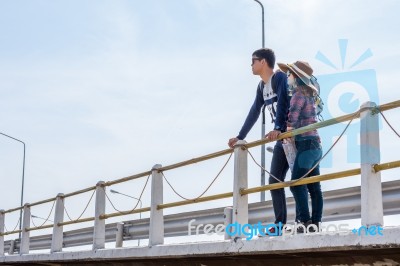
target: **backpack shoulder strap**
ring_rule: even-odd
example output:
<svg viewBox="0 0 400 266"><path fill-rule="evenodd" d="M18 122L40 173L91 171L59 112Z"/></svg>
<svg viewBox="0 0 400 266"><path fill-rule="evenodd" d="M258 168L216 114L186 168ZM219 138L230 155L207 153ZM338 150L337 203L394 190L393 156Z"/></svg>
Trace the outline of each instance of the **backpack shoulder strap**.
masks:
<svg viewBox="0 0 400 266"><path fill-rule="evenodd" d="M258 83L258 88L262 94L263 92L264 84L263 80L260 80L259 85Z"/></svg>
<svg viewBox="0 0 400 266"><path fill-rule="evenodd" d="M276 78L277 80L277 76L276 74L280 72L284 73L279 69L275 71L271 79L271 84L273 92L275 93L277 92L276 88L277 84L275 83L277 83Z"/></svg>

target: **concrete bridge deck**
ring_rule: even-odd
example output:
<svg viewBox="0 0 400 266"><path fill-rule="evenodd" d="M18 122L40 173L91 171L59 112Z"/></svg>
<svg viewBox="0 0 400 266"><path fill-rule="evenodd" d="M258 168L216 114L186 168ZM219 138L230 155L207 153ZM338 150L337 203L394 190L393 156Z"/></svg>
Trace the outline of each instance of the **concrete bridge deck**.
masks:
<svg viewBox="0 0 400 266"><path fill-rule="evenodd" d="M317 233L313 234L269 237L258 237L249 241L244 239L191 243L176 244L110 249L39 254L12 255L1 258L0 264L5 265L208 265L332 265L336 264L347 265L363 264L378 265L400 265L400 227L388 227L383 229L383 235L360 235L350 232L346 235L337 232L333 235Z"/></svg>

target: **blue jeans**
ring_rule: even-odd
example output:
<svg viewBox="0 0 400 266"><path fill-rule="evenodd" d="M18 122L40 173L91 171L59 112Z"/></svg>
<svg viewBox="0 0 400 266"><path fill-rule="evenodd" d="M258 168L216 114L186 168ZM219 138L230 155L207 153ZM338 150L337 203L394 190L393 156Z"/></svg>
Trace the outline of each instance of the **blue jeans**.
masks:
<svg viewBox="0 0 400 266"><path fill-rule="evenodd" d="M320 182L297 186L291 186L290 188L292 192L296 203L297 217L301 222L306 222L310 220L316 224L321 222L323 206L323 200ZM321 159L322 153L321 145L317 139L309 139L305 140L296 140L297 155L294 164L292 176L291 180L297 180L303 176ZM309 173L306 177L320 175L319 165L314 170ZM312 214L310 218L308 202L308 193L310 194L312 209Z"/></svg>
<svg viewBox="0 0 400 266"><path fill-rule="evenodd" d="M284 181L287 172L289 168L285 153L282 146L282 142L278 140L275 144L271 164L271 169L270 171L273 176L282 181ZM275 217L275 224L281 223L286 224L287 219L287 215L286 198L284 189L276 189L270 191L271 193L272 200ZM269 184L278 183L271 175L269 178Z"/></svg>

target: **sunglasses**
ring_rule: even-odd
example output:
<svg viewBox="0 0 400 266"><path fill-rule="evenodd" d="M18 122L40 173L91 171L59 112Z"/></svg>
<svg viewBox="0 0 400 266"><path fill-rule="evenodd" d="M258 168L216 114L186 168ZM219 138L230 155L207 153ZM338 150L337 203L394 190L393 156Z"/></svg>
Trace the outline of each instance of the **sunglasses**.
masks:
<svg viewBox="0 0 400 266"><path fill-rule="evenodd" d="M252 58L252 64L254 64L256 60L260 61L264 59L262 58Z"/></svg>

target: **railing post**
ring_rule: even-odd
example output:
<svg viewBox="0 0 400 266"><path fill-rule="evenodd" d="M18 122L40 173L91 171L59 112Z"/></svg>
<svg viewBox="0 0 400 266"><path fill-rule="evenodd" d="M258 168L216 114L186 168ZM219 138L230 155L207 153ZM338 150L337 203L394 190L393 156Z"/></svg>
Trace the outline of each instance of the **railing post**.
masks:
<svg viewBox="0 0 400 266"><path fill-rule="evenodd" d="M224 225L226 229L228 225L232 223L232 207L228 207L224 208ZM225 240L227 240L231 239L231 236L225 230L224 237Z"/></svg>
<svg viewBox="0 0 400 266"><path fill-rule="evenodd" d="M149 246L157 245L164 243L164 222L163 211L162 209L158 210L156 206L163 203L163 178L162 174L157 170L162 167L160 164L155 164L152 169L151 192L151 207L150 216L149 239Z"/></svg>
<svg viewBox="0 0 400 266"><path fill-rule="evenodd" d="M16 244L14 239L10 240L10 246L8 252L9 255L13 255L15 251L15 248Z"/></svg>
<svg viewBox="0 0 400 266"><path fill-rule="evenodd" d="M118 223L117 223L116 240L115 248L119 248L123 246L123 233L124 223L120 222Z"/></svg>
<svg viewBox="0 0 400 266"><path fill-rule="evenodd" d="M0 210L0 256L3 256L4 254L4 236L2 234L4 233L5 223L5 217L4 210Z"/></svg>
<svg viewBox="0 0 400 266"><path fill-rule="evenodd" d="M20 247L20 254L27 254L29 253L30 237L30 231L25 230L25 229L30 227L30 225L31 213L29 204L28 203L24 205L23 212L23 218L22 229Z"/></svg>
<svg viewBox="0 0 400 266"><path fill-rule="evenodd" d="M93 241L93 245L92 249L94 250L101 249L105 248L105 219L100 219L100 216L105 214L105 205L106 201L105 192L105 182L101 181L96 184L96 188L95 217L94 228Z"/></svg>
<svg viewBox="0 0 400 266"><path fill-rule="evenodd" d="M64 220L64 194L61 193L57 195L55 206L55 212L54 219L53 232L51 246L51 253L55 252L59 252L62 251L63 243L63 225L59 226L58 224L63 222Z"/></svg>
<svg viewBox="0 0 400 266"><path fill-rule="evenodd" d="M248 173L247 150L243 147L247 142L243 140L239 140L236 144L234 148L234 176L233 199L233 206L232 223L237 223L243 225L248 223L248 195L241 195L239 190L248 188ZM234 238L238 236L233 236Z"/></svg>
<svg viewBox="0 0 400 266"><path fill-rule="evenodd" d="M380 164L380 153L379 130L379 117L377 113L373 113L372 109L368 109L360 113L361 125L360 131L361 153L361 222L363 226L378 225L383 225L383 209L382 194L381 177L380 172L373 172L373 164ZM372 108L376 107L376 104L372 102L366 102L360 108Z"/></svg>

